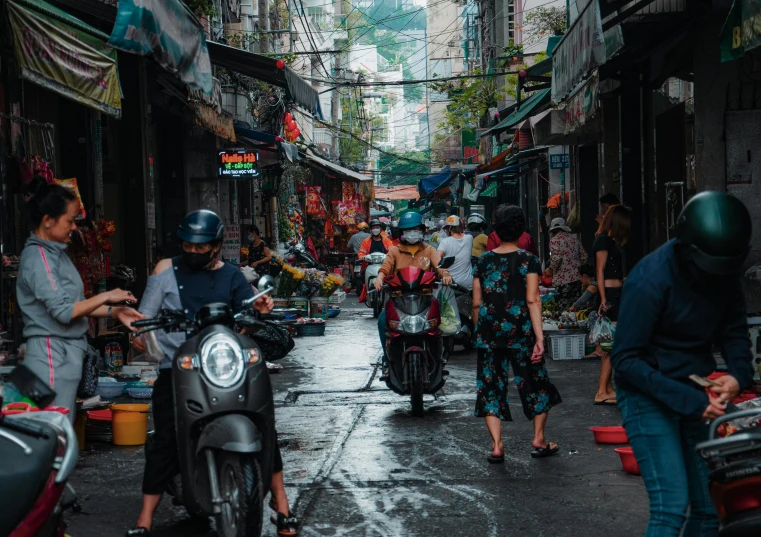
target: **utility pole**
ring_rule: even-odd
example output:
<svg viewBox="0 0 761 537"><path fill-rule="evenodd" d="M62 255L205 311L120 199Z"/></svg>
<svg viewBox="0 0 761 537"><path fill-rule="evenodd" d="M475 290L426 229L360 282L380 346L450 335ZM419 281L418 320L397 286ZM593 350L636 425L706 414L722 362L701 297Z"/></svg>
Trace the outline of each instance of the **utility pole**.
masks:
<svg viewBox="0 0 761 537"><path fill-rule="evenodd" d="M331 122L334 127L338 126L339 121L340 101L340 95L338 87L334 87L331 96ZM342 63L342 53L335 54L334 65L334 77L337 81L343 76ZM339 141L338 132L334 130L332 138L333 156L338 158L339 154ZM343 0L334 0L334 20L340 20L342 12L342 4ZM347 26L343 21L342 26Z"/></svg>
<svg viewBox="0 0 761 537"><path fill-rule="evenodd" d="M259 40L259 53L266 53L268 50L268 44L267 42L269 34L268 35L269 27L269 0L258 0L258 17L260 37Z"/></svg>

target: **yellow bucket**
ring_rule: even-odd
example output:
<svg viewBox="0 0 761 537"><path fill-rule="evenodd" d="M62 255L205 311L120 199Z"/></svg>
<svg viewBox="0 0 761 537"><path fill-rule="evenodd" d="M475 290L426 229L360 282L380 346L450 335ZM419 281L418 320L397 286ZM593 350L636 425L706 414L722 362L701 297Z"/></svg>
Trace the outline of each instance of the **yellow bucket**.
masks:
<svg viewBox="0 0 761 537"><path fill-rule="evenodd" d="M110 407L113 414L112 422L113 438L113 445L130 446L144 445L146 441L148 416L150 409L149 404L115 404Z"/></svg>

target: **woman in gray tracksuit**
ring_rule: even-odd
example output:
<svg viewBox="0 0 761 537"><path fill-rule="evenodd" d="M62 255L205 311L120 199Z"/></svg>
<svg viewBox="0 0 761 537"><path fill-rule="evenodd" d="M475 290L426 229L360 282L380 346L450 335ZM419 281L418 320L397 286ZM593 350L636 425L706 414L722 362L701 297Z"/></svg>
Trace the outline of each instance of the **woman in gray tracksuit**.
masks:
<svg viewBox="0 0 761 537"><path fill-rule="evenodd" d="M68 190L58 185L42 184L27 202L27 211L32 232L21 254L17 283L17 300L24 319L24 337L28 339L24 364L56 392L55 405L69 409L70 419L74 419L77 388L81 378L84 354L87 348L88 317L116 317L127 326L143 316L130 307L113 307L108 304L136 301L130 292L117 289L85 299L83 283L72 261L65 252L70 235L76 228L75 219L78 213L78 206L75 196Z"/></svg>

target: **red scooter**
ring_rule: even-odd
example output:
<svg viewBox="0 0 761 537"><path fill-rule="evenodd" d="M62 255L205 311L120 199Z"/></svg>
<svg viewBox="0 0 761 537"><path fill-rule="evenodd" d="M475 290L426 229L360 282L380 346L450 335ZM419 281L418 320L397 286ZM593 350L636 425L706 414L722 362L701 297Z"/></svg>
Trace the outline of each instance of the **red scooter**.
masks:
<svg viewBox="0 0 761 537"><path fill-rule="evenodd" d="M432 296L432 292L436 279L435 273L408 266L384 280L384 287L389 298L385 305L386 317L386 354L388 358L388 372L382 379L391 390L401 395L411 395L412 415L423 416L423 394L436 394L444 385L448 374L444 367L446 362L443 352L443 339L439 330L440 318L440 306L438 300ZM454 258L444 258L440 264L441 269L450 266Z"/></svg>

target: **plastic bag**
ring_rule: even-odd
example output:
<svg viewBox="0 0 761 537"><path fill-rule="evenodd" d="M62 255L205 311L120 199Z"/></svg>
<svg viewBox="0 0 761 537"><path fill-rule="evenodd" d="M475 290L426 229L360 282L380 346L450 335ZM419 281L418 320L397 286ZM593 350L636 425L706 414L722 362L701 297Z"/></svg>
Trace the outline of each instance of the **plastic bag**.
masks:
<svg viewBox="0 0 761 537"><path fill-rule="evenodd" d="M258 280L259 277L254 268L246 266L240 269L244 276L244 277L248 283L252 283Z"/></svg>
<svg viewBox="0 0 761 537"><path fill-rule="evenodd" d="M439 301L441 310L441 320L439 328L444 335L455 335L461 328L461 322L457 303L454 292L450 286L441 286L436 297Z"/></svg>
<svg viewBox="0 0 761 537"><path fill-rule="evenodd" d="M590 344L598 345L599 344L612 344L615 336L616 327L608 317L599 315L592 325L589 335L589 340Z"/></svg>

